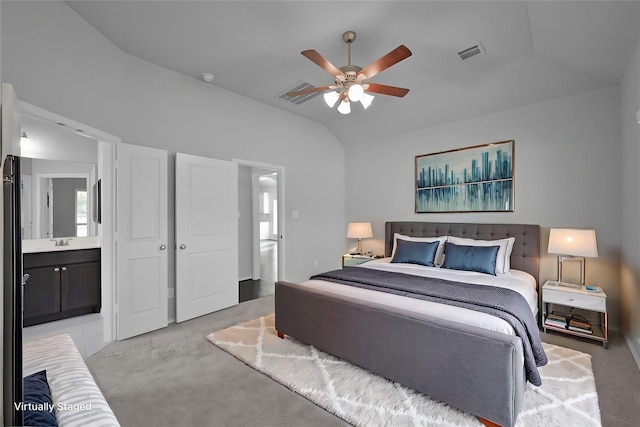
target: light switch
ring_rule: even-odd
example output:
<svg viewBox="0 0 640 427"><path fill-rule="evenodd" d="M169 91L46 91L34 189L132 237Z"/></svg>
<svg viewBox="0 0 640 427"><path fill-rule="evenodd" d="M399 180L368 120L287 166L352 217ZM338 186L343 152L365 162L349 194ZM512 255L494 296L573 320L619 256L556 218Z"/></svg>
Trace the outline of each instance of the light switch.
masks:
<svg viewBox="0 0 640 427"><path fill-rule="evenodd" d="M292 217L294 218L298 218L299 216L299 211L297 210L293 210L292 213Z"/></svg>

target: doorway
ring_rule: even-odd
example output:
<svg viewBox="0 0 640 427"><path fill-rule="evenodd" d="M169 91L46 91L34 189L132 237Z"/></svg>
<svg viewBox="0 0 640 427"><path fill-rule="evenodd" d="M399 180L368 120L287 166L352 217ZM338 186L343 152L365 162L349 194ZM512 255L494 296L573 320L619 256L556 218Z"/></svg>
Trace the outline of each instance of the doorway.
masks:
<svg viewBox="0 0 640 427"><path fill-rule="evenodd" d="M283 209L284 167L239 160L233 160L238 162L238 204L239 220L238 225L239 247L239 301L241 302L269 295L275 291L275 281L281 280L284 262L283 255Z"/></svg>
<svg viewBox="0 0 640 427"><path fill-rule="evenodd" d="M42 246L42 242L51 245L51 224L54 220L55 210L46 211L46 198L40 199L41 190L58 178L82 178L87 186L74 184L71 199L57 204L71 209L71 215L66 217L71 229L60 233L66 237L75 236L72 240L88 239L101 248L100 253L101 310L86 321L78 322L79 317L60 320L60 329L55 330L70 332L84 356L95 351L115 338L115 284L113 274L115 249L114 196L115 146L121 142L119 138L68 118L19 100L19 107L22 117L21 129L24 133L20 142L20 154L25 164L24 175L22 180L23 194L29 194L30 203L23 203L23 219L32 218L24 221L22 251ZM51 334L53 324L43 324L39 330L27 331L33 340L41 333ZM53 187L48 201L52 207ZM58 201L63 200L59 195Z"/></svg>

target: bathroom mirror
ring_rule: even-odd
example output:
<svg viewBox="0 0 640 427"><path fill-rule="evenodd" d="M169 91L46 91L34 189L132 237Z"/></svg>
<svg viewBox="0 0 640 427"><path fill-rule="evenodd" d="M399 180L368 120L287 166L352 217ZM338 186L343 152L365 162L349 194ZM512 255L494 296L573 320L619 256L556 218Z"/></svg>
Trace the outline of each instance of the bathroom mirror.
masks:
<svg viewBox="0 0 640 427"><path fill-rule="evenodd" d="M87 163L52 160L21 158L22 203L22 229L23 239L45 239L95 236L97 229L97 223L93 210L95 209L94 196L96 177L96 165Z"/></svg>
<svg viewBox="0 0 640 427"><path fill-rule="evenodd" d="M94 214L96 207L94 196L97 179L98 145L96 140L86 135L79 129L61 122L52 122L32 113L38 113L37 107L31 107L31 113L23 111L21 120L22 138L20 144L21 158L22 204L22 232L23 240L97 236L98 232L97 221Z"/></svg>

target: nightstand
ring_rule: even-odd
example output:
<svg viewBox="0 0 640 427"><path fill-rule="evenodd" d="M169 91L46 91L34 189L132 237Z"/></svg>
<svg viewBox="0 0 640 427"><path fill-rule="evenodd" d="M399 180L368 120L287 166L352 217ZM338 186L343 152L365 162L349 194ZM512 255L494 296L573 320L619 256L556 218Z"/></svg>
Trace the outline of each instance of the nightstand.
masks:
<svg viewBox="0 0 640 427"><path fill-rule="evenodd" d="M604 348L608 348L608 316L606 304L606 294L602 292L587 291L583 285L576 288L561 285L558 281L546 281L542 289L542 321L544 331L551 330L595 340L602 342ZM590 325L590 333L577 325L570 325L569 320L573 317L565 313L572 313L573 309L579 309L589 311L597 314L598 321L587 320ZM557 313L548 310L550 304L565 306L557 309ZM572 316L579 322L586 321L581 317ZM567 324L563 326L561 318L566 318Z"/></svg>
<svg viewBox="0 0 640 427"><path fill-rule="evenodd" d="M349 266L356 266L372 260L377 259L373 256L344 254L342 257L342 267Z"/></svg>

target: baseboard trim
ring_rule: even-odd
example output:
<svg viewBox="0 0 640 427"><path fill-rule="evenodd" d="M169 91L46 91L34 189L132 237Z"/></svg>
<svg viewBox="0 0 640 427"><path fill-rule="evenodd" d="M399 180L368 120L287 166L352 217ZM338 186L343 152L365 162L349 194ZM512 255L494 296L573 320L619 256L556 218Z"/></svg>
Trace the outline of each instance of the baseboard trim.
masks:
<svg viewBox="0 0 640 427"><path fill-rule="evenodd" d="M637 365L639 370L640 370L640 339L635 339L625 334L626 335L624 335L631 353Z"/></svg>

